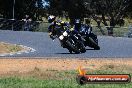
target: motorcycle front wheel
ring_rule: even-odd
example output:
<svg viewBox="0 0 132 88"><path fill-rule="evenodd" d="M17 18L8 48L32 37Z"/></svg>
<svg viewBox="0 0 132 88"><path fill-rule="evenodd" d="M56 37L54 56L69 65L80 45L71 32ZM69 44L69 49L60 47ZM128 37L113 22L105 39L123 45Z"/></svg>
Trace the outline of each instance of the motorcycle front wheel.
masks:
<svg viewBox="0 0 132 88"><path fill-rule="evenodd" d="M72 53L72 51L76 53L77 54L81 53L80 52L79 50L74 43L73 40L70 39L66 41L67 45L67 47L70 53Z"/></svg>
<svg viewBox="0 0 132 88"><path fill-rule="evenodd" d="M78 40L78 41L77 45L80 50L81 53L85 53L86 51L85 45L82 43L84 42L82 42Z"/></svg>

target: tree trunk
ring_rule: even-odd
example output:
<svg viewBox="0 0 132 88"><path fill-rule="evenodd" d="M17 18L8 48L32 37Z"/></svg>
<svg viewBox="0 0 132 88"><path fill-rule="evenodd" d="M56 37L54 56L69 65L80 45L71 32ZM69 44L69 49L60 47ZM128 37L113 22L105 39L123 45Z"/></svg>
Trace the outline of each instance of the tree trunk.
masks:
<svg viewBox="0 0 132 88"><path fill-rule="evenodd" d="M107 27L108 32L108 36L113 36L113 27Z"/></svg>
<svg viewBox="0 0 132 88"><path fill-rule="evenodd" d="M101 22L100 21L96 21L99 29L101 30L99 31L103 34L101 35L106 35L102 28L101 28L100 24Z"/></svg>
<svg viewBox="0 0 132 88"><path fill-rule="evenodd" d="M108 34L109 36L113 36L113 29L115 26L115 21L113 16L111 16L110 23L110 27L108 29Z"/></svg>
<svg viewBox="0 0 132 88"><path fill-rule="evenodd" d="M102 35L106 35L104 31L101 27L100 25L101 21L100 19L95 16L92 16L93 20L95 20L97 22L97 26L102 34Z"/></svg>
<svg viewBox="0 0 132 88"><path fill-rule="evenodd" d="M108 28L108 24L106 21L105 16L106 15L102 14L102 17L103 23L106 27L107 26L106 29L107 27L108 35L109 36L113 36L113 29L114 23L114 19L112 18L110 22L110 28L109 26Z"/></svg>

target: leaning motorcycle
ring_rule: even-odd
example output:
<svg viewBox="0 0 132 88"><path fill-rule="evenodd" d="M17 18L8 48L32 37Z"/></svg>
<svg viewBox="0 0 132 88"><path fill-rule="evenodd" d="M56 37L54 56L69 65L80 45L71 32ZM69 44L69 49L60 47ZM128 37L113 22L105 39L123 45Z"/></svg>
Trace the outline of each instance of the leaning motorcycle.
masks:
<svg viewBox="0 0 132 88"><path fill-rule="evenodd" d="M72 33L71 34L71 30L70 32L68 29L64 31L59 30L57 31L58 33L57 32L56 36L59 40L61 44L61 45L63 48L67 48L71 54L72 52L73 54L73 52L77 54L80 53L85 53L86 51L85 46L82 41L81 42L78 38L78 36L77 36Z"/></svg>
<svg viewBox="0 0 132 88"><path fill-rule="evenodd" d="M98 41L97 36L93 33L92 32L92 27L87 27L89 26L84 25L81 29L80 33L83 39L85 47L86 46L88 46L95 49L96 50L100 50L100 46L98 45Z"/></svg>
<svg viewBox="0 0 132 88"><path fill-rule="evenodd" d="M85 53L86 51L85 47L83 43L83 42L78 39L78 36L77 36L73 34L68 30L66 32L65 30L62 34L62 35L59 36L59 39L62 44L62 45L65 49L65 46L69 51L71 54L72 52L79 53Z"/></svg>

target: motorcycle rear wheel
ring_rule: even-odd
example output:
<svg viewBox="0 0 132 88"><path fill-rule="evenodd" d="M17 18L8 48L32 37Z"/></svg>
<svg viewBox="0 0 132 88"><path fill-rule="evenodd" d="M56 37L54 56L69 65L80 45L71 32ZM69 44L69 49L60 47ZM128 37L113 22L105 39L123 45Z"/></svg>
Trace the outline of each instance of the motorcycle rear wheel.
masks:
<svg viewBox="0 0 132 88"><path fill-rule="evenodd" d="M90 38L89 39L91 43L91 47L95 49L93 50L100 50L100 47L98 45L98 41L96 42L95 43L94 39Z"/></svg>

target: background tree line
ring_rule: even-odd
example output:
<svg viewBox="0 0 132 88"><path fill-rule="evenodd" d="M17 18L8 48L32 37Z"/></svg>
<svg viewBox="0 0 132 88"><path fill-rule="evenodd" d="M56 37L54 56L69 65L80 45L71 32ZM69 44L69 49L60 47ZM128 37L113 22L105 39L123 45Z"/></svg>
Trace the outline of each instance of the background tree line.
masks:
<svg viewBox="0 0 132 88"><path fill-rule="evenodd" d="M24 14L28 14L35 20L39 20L43 16L47 17L48 15L46 14L50 14L62 17L69 18L72 25L74 19L78 18L83 20L83 18L87 18L92 19L96 21L98 25L98 27L101 31L103 35L104 34L102 29L100 25L102 23L107 27L108 33L109 34L111 34L113 31L113 26L114 28L117 24L118 25L122 26L124 22L123 19L126 17L131 18L132 16L132 0L15 0L14 11L15 9L15 19L21 19L26 15ZM2 17L11 19L13 17L12 10L14 2L14 0L0 0L0 15L4 16Z"/></svg>
<svg viewBox="0 0 132 88"><path fill-rule="evenodd" d="M3 18L12 19L13 17L13 4L14 6L14 15L15 19L21 19L27 14L31 16L34 20L40 19L40 16L45 14L45 10L43 5L44 1L42 0L0 0L0 16L1 14Z"/></svg>
<svg viewBox="0 0 132 88"><path fill-rule="evenodd" d="M50 8L49 9L50 12L48 13L61 16L65 15L63 13L63 12L68 13L68 17L70 18L72 24L74 20L74 19L78 18L80 19L87 18L92 19L96 21L98 25L98 27L102 33L102 34L106 35L105 34L102 29L100 24L102 23L107 28L108 32L109 35L113 34L113 29L116 25L123 26L124 22L124 18L126 17L131 18L132 16L132 1L130 0L49 0L50 3L49 4Z"/></svg>

